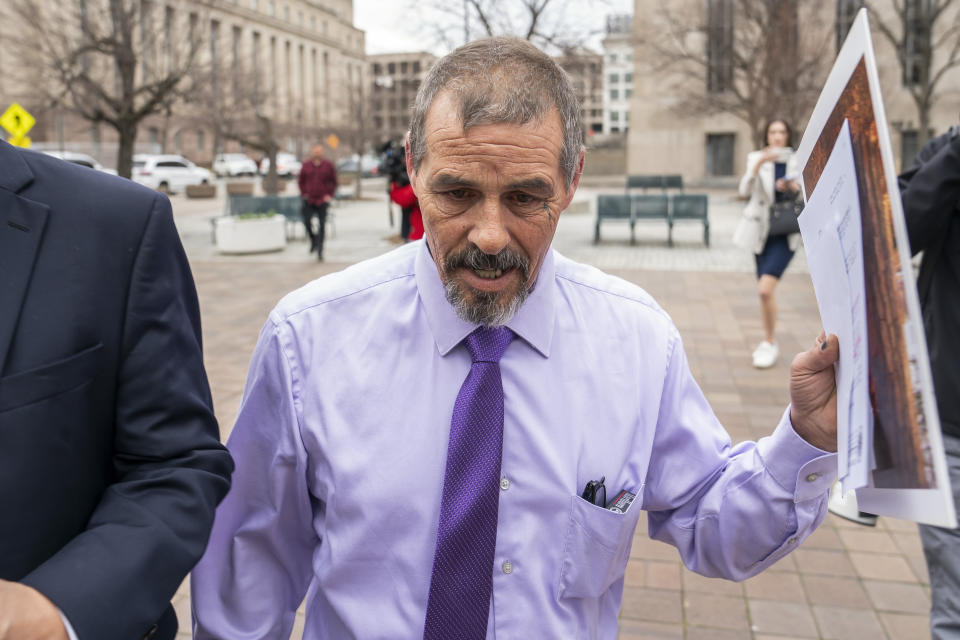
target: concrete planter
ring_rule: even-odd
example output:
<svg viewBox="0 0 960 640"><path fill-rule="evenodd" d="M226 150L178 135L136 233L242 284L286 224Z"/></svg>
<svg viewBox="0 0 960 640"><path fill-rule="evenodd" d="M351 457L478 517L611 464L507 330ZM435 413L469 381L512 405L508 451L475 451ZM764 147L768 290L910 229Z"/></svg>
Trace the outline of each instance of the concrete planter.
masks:
<svg viewBox="0 0 960 640"><path fill-rule="evenodd" d="M185 188L185 194L187 198L216 198L217 188L215 184L205 183L204 184L194 185L187 185Z"/></svg>
<svg viewBox="0 0 960 640"><path fill-rule="evenodd" d="M228 195L241 195L252 196L254 191L254 183L250 182L228 182L226 185Z"/></svg>
<svg viewBox="0 0 960 640"><path fill-rule="evenodd" d="M246 218L234 216L224 216L216 219L216 244L219 252L229 254L244 254L277 251L281 250L286 246L285 219L283 215L274 215L267 217Z"/></svg>

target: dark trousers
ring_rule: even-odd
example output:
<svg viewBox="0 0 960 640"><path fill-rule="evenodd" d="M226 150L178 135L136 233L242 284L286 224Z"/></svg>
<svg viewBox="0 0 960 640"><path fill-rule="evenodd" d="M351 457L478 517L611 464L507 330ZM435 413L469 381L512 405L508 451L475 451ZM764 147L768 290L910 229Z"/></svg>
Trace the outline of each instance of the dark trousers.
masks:
<svg viewBox="0 0 960 640"><path fill-rule="evenodd" d="M414 207L401 207L401 213L400 236L405 241L409 240L409 238L411 231L411 214Z"/></svg>
<svg viewBox="0 0 960 640"><path fill-rule="evenodd" d="M304 200L301 210L301 215L306 231L307 236L311 243L311 250L316 249L320 257L323 253L323 246L325 234L325 225L329 203L324 203L316 206ZM314 218L318 220L319 224L315 233L313 223Z"/></svg>

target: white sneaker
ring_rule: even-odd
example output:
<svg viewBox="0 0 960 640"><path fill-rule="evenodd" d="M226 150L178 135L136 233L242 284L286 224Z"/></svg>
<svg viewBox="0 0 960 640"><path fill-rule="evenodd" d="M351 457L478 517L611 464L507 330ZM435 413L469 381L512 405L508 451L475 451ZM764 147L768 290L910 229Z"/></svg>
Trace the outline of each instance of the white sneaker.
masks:
<svg viewBox="0 0 960 640"><path fill-rule="evenodd" d="M754 367L762 369L769 368L773 366L778 358L779 352L777 344L766 341L762 341L752 354Z"/></svg>
<svg viewBox="0 0 960 640"><path fill-rule="evenodd" d="M828 510L832 513L848 520L867 526L876 526L877 516L866 512L859 511L855 492L851 491L844 496L841 491L839 480L832 486L828 501Z"/></svg>

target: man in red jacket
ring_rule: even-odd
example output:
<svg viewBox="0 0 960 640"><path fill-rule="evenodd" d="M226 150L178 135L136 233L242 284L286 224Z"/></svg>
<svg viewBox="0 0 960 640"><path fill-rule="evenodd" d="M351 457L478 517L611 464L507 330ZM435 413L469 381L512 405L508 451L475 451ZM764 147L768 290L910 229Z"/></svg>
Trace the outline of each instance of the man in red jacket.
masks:
<svg viewBox="0 0 960 640"><path fill-rule="evenodd" d="M316 144L311 148L310 156L302 165L298 180L298 184L303 202L301 212L307 235L311 242L310 251L317 250L319 260L323 260L323 248L325 225L329 204L333 199L337 186L337 178L336 169L330 161L324 158L324 147L320 144ZM319 220L318 231L314 233L312 221L315 216Z"/></svg>

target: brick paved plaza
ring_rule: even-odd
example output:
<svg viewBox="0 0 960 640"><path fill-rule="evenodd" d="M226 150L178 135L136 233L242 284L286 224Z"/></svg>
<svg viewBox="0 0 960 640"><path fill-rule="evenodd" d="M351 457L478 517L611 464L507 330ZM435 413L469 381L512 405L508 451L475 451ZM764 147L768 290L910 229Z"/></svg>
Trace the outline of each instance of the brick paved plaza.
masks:
<svg viewBox="0 0 960 640"><path fill-rule="evenodd" d="M638 528L627 570L620 639L675 638L716 640L794 638L915 640L928 638L929 591L927 574L915 524L881 517L876 528L865 528L831 516L798 550L758 577L739 583L703 578L684 569L674 548L647 538L645 519ZM643 286L670 313L680 330L694 375L735 442L767 435L776 424L788 400L787 381L789 358L813 342L821 326L802 254L796 257L779 288L781 361L769 371L753 370L749 357L762 332L751 257L732 246L729 239L742 207L729 192L711 192L710 205L712 248L703 248L700 225L677 226L674 249L666 246L666 223L638 224L636 246L629 246L627 226L604 225L602 244L592 245L593 216L588 205L596 192L620 190L587 185L561 220L555 246L568 257L589 263ZM344 202L335 210L334 233L328 238L324 264L309 256L302 235L279 253L238 257L219 256L210 242L210 218L221 212L224 202L173 198L175 215L197 281L203 317L205 357L224 440L234 421L250 355L267 313L283 294L315 278L392 249L382 182L370 181L364 188L365 201ZM180 637L189 638L189 597L186 583L174 600L180 620ZM293 637L300 638L302 611Z"/></svg>

